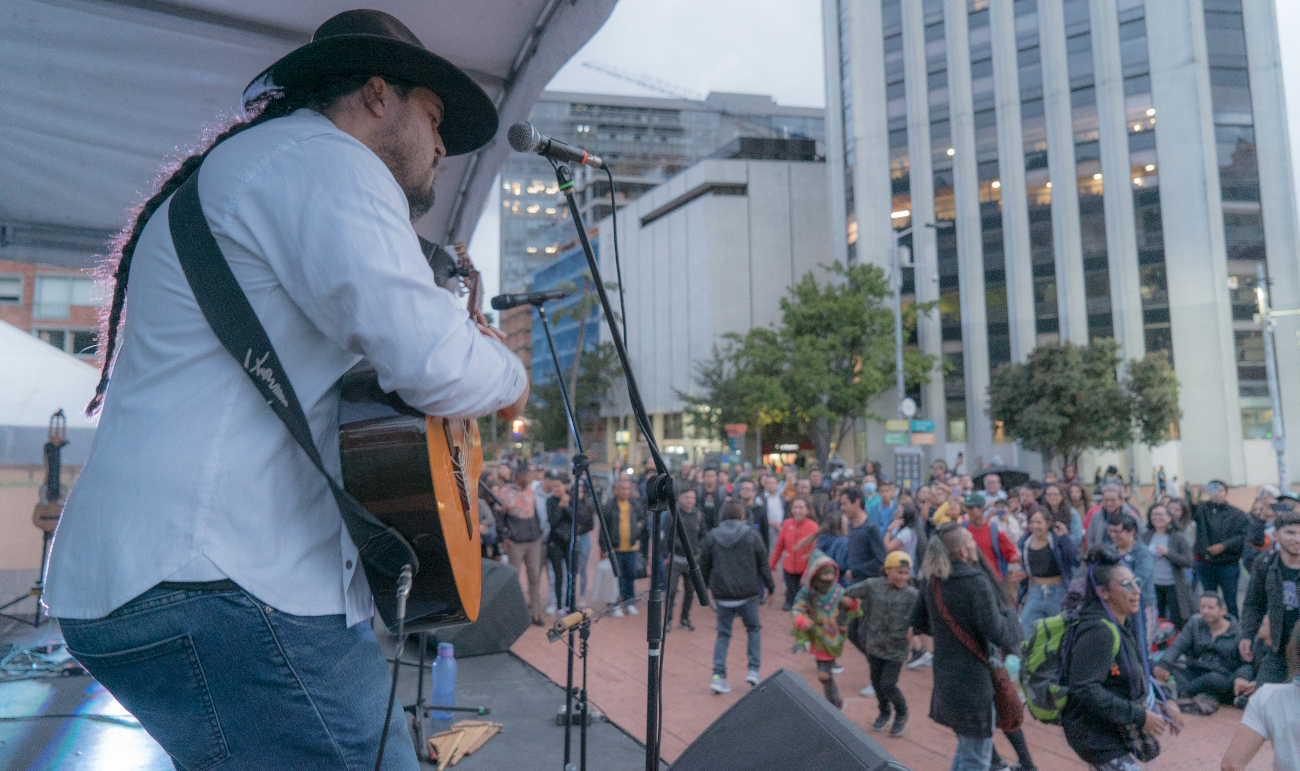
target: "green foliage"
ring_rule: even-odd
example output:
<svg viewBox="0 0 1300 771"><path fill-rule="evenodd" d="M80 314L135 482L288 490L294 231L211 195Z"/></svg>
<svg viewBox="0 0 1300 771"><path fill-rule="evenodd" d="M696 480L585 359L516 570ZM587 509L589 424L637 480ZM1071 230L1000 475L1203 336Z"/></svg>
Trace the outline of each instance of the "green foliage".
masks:
<svg viewBox="0 0 1300 771"><path fill-rule="evenodd" d="M578 422L579 429L584 435L601 427L600 408L603 395L608 391L619 368L613 344L605 343L579 356L581 364L576 390L570 392ZM532 439L542 442L547 449L556 449L568 446L570 437L560 389L560 378L553 376L543 381L533 383L526 415L533 421L529 431Z"/></svg>
<svg viewBox="0 0 1300 771"><path fill-rule="evenodd" d="M709 407L709 411L692 413L722 439L726 423L742 422L761 427L765 436L802 435L811 437L820 463L829 457L831 446L841 440L854 418L866 415L867 400L891 387L894 381L893 318L888 284L881 268L868 265L845 267L838 262L828 268L834 279L822 286L811 273L805 274L781 302L782 320L777 328L756 328L743 335L729 335L721 348L715 347L712 358L696 366L697 395L677 394L693 408ZM933 363L931 358L914 350L905 352L904 374L912 383L925 383ZM913 326L917 310L929 311L929 305L909 309Z"/></svg>
<svg viewBox="0 0 1300 771"><path fill-rule="evenodd" d="M1126 448L1137 438L1147 444L1158 444L1169 438L1170 426L1180 418L1177 380L1165 357L1154 354L1141 361L1128 362L1127 375L1121 380L1116 374L1121 365L1118 343L1108 338L1083 347L1068 343L1035 348L1024 364L1007 363L994 372L989 387L989 416L1000 423L1006 435L1043 454L1047 462L1060 455L1066 464L1077 464L1079 455L1086 449L1116 450Z"/></svg>

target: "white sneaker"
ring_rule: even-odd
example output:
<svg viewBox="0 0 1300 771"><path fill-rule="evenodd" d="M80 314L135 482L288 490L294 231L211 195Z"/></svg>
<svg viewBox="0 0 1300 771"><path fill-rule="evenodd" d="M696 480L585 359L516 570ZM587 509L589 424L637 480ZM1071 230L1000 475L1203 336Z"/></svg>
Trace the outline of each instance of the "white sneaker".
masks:
<svg viewBox="0 0 1300 771"><path fill-rule="evenodd" d="M744 680L752 686L757 686L760 681L760 674L758 670L750 670Z"/></svg>
<svg viewBox="0 0 1300 771"><path fill-rule="evenodd" d="M873 686L869 685L859 691L859 695L864 698L868 697L872 697L876 695L876 693Z"/></svg>
<svg viewBox="0 0 1300 771"><path fill-rule="evenodd" d="M611 614L613 618L622 618L624 615L622 608L616 605Z"/></svg>
<svg viewBox="0 0 1300 771"><path fill-rule="evenodd" d="M727 681L720 675L715 674L712 677L710 689L716 693L723 694L729 693L731 691L731 687Z"/></svg>
<svg viewBox="0 0 1300 771"><path fill-rule="evenodd" d="M546 607L545 614L551 616L555 615L557 610L557 606L555 604L551 604Z"/></svg>
<svg viewBox="0 0 1300 771"><path fill-rule="evenodd" d="M928 651L926 652L913 661L907 663L906 668L913 670L923 666L933 666L933 653Z"/></svg>
<svg viewBox="0 0 1300 771"><path fill-rule="evenodd" d="M635 605L636 604L629 603L626 607L626 611L628 615L635 616L639 615L639 613Z"/></svg>

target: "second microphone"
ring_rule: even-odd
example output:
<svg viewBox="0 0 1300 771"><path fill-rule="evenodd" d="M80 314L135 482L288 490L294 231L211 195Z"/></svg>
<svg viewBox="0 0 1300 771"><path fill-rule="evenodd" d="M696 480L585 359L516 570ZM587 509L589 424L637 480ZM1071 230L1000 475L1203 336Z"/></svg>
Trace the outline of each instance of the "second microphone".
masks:
<svg viewBox="0 0 1300 771"><path fill-rule="evenodd" d="M491 307L496 310L507 310L522 305L530 305L539 306L546 302L562 299L568 296L572 292L564 290L554 289L543 291L515 294L502 294L491 299Z"/></svg>

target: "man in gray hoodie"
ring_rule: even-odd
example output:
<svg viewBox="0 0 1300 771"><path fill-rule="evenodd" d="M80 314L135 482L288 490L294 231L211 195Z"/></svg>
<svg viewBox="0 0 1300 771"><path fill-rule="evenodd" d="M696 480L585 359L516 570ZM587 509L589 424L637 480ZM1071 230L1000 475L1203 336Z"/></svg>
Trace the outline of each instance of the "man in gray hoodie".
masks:
<svg viewBox="0 0 1300 771"><path fill-rule="evenodd" d="M710 688L717 693L729 693L731 688L726 679L726 662L735 616L740 615L748 634L748 672L745 680L752 686L759 683L761 640L759 614L759 604L770 599L775 588L767 558L767 551L759 534L745 522L745 507L737 501L728 501L723 508L723 521L701 541L699 562L703 575L715 602L717 619L717 638L714 651L714 668Z"/></svg>

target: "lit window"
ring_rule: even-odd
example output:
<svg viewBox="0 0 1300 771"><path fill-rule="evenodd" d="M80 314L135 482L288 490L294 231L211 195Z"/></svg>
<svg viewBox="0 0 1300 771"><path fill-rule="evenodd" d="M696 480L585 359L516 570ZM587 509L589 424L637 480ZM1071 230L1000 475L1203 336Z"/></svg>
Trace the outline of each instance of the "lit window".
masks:
<svg viewBox="0 0 1300 771"><path fill-rule="evenodd" d="M1045 187L1049 189L1052 188L1052 184L1050 181L1046 183Z"/></svg>
<svg viewBox="0 0 1300 771"><path fill-rule="evenodd" d="M896 219L906 218L910 216L910 210L902 210L898 211L891 212L891 218Z"/></svg>
<svg viewBox="0 0 1300 771"><path fill-rule="evenodd" d="M1093 179L1098 181L1102 180L1103 176L1101 173L1096 173L1093 175Z"/></svg>
<svg viewBox="0 0 1300 771"><path fill-rule="evenodd" d="M521 195L522 187L520 183L516 182L511 184L511 188L513 195L517 196Z"/></svg>
<svg viewBox="0 0 1300 771"><path fill-rule="evenodd" d="M505 200L502 201L503 207L508 209L511 207L511 203L508 201L503 201Z"/></svg>
<svg viewBox="0 0 1300 771"><path fill-rule="evenodd" d="M1154 164L1149 164L1145 166L1145 170L1149 172L1154 171L1156 167L1155 166Z"/></svg>
<svg viewBox="0 0 1300 771"><path fill-rule="evenodd" d="M1146 112L1147 117L1148 116L1154 116L1155 112L1154 108L1148 108Z"/></svg>
<svg viewBox="0 0 1300 771"><path fill-rule="evenodd" d="M953 148L948 148L947 153L948 156L954 156L955 154L955 149Z"/></svg>
<svg viewBox="0 0 1300 771"><path fill-rule="evenodd" d="M21 304L23 297L23 276L19 274L10 274L6 275L0 275L0 305L8 305Z"/></svg>
<svg viewBox="0 0 1300 771"><path fill-rule="evenodd" d="M549 187L544 191L548 194L554 195L558 193L558 185L553 185Z"/></svg>
<svg viewBox="0 0 1300 771"><path fill-rule="evenodd" d="M1139 177L1134 177L1132 182L1136 185L1141 185L1142 183L1141 178Z"/></svg>
<svg viewBox="0 0 1300 771"><path fill-rule="evenodd" d="M530 214L535 214L539 212L541 208L539 204L534 204L527 207L526 211Z"/></svg>
<svg viewBox="0 0 1300 771"><path fill-rule="evenodd" d="M536 247L526 247L526 252L530 254L536 253L538 251Z"/></svg>
<svg viewBox="0 0 1300 771"><path fill-rule="evenodd" d="M1142 128L1141 124L1134 124L1133 128L1135 132L1141 132Z"/></svg>
<svg viewBox="0 0 1300 771"><path fill-rule="evenodd" d="M996 180L995 180L991 182L991 187L994 189L999 189L1001 185L1000 181Z"/></svg>
<svg viewBox="0 0 1300 771"><path fill-rule="evenodd" d="M544 251L548 254L554 254L558 251L556 246L547 246Z"/></svg>
<svg viewBox="0 0 1300 771"><path fill-rule="evenodd" d="M507 181L502 183L502 186L503 190L509 191L513 188L510 182Z"/></svg>

